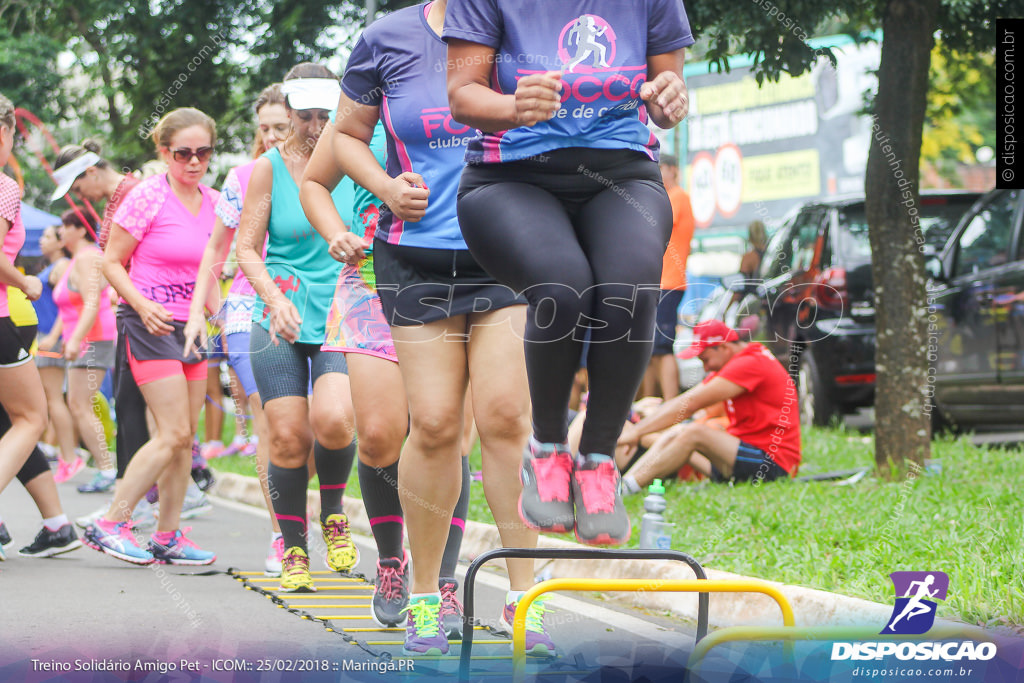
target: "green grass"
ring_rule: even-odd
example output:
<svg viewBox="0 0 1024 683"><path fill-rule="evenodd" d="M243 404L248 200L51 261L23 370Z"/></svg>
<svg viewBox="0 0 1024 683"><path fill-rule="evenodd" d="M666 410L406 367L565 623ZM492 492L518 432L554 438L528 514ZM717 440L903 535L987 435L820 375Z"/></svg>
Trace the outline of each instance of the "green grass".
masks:
<svg viewBox="0 0 1024 683"><path fill-rule="evenodd" d="M935 440L931 457L942 464L941 473L929 472L891 482L870 475L852 485L842 487L832 482L775 482L759 486L668 481L666 519L677 524L672 547L690 553L709 568L840 593L883 603L891 602L894 594L888 573L901 570L940 570L950 575L950 594L941 608L942 615L982 625L1024 625L1024 504L1017 486L1024 480L1024 455L1018 447L975 448L965 438ZM874 465L872 436L841 429L813 429L804 433L802 475ZM480 482L473 481L469 517L477 522L493 523ZM255 476L255 468L250 458L228 457L212 461L216 469ZM628 547L636 547L643 508L642 494L625 499L635 528ZM480 471L479 447L471 455L471 470ZM352 476L347 494L359 496L357 477Z"/></svg>

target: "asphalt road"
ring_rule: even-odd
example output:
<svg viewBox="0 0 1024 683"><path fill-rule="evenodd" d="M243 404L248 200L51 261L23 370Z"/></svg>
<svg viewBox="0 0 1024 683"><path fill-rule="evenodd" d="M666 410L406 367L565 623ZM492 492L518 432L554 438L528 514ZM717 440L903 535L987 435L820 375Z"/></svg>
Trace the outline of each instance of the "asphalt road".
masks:
<svg viewBox="0 0 1024 683"><path fill-rule="evenodd" d="M54 559L20 558L16 549L32 541L41 519L25 490L16 481L0 495L0 512L16 542L0 567L0 681L188 681L390 680L399 674L382 668L391 654L393 668L401 661L401 632L351 631L359 645L300 613L325 616L340 609L284 609L227 573L230 568L254 573L245 576L252 584L273 591L276 582L260 580L269 529L267 512L216 499L213 511L189 522L194 542L219 554L212 567L133 566L84 547ZM545 672L544 681L572 679L601 668L623 680L635 680L641 669L665 680L678 680L694 636L690 626L585 599L559 594L550 600L549 628L560 651L555 660L530 660L528 672ZM471 678L502 679L511 671L511 648L505 638L478 629ZM322 588L316 600L292 600L291 605L317 604L331 594L361 595L367 610L350 607L346 614L363 615L358 619L331 621L340 628L374 628L367 617L369 590L357 582L329 582L324 560L314 552L312 568ZM496 626L507 584L499 571L482 571L478 580L476 614L482 623ZM70 519L98 508L106 498L74 490L91 475L86 471L58 488ZM457 671L457 657L406 661L416 679L452 678ZM375 551L370 538L356 537L362 555L356 570L372 578L375 571Z"/></svg>

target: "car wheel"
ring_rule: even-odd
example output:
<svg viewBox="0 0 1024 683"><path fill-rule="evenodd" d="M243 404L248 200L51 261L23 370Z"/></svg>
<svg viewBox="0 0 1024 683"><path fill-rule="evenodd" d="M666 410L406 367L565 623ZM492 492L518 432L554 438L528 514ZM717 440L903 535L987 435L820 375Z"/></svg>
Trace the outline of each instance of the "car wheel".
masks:
<svg viewBox="0 0 1024 683"><path fill-rule="evenodd" d="M801 355L797 379L801 427L827 426L838 413L835 403L829 395L816 364L812 353L805 349Z"/></svg>

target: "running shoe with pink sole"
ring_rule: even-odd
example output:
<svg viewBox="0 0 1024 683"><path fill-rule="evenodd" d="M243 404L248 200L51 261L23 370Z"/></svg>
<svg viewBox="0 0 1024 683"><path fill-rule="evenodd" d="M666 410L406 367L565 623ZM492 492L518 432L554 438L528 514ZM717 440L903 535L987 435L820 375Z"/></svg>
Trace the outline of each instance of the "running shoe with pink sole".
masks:
<svg viewBox="0 0 1024 683"><path fill-rule="evenodd" d="M519 513L522 520L529 527L543 531L560 533L572 530L575 526L571 481L573 455L558 445L552 449L547 446L535 452L532 441L524 451L520 472L522 490L519 500Z"/></svg>
<svg viewBox="0 0 1024 683"><path fill-rule="evenodd" d="M624 544L629 540L631 533L631 522L621 497L621 479L613 460L609 459L596 464L586 463L573 469L572 483L575 505L575 535L579 541L586 544L603 546Z"/></svg>
<svg viewBox="0 0 1024 683"><path fill-rule="evenodd" d="M82 457L77 457L73 462L68 463L61 458L58 462L57 470L54 474L54 479L56 483L64 483L72 478L85 468L86 464Z"/></svg>

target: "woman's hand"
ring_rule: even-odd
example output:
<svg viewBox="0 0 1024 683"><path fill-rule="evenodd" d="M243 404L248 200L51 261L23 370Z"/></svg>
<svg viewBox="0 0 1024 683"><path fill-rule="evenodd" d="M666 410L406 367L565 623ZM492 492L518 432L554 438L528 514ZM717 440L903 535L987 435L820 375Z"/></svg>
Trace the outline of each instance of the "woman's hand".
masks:
<svg viewBox="0 0 1024 683"><path fill-rule="evenodd" d="M344 231L336 234L329 243L329 254L336 260L347 264L354 265L358 263L366 257L364 249L368 246L364 241L354 234L348 231Z"/></svg>
<svg viewBox="0 0 1024 683"><path fill-rule="evenodd" d="M387 184L386 195L386 203L394 215L403 221L412 222L417 222L422 219L427 209L430 192L421 175L410 172L404 172L396 178L392 178Z"/></svg>
<svg viewBox="0 0 1024 683"><path fill-rule="evenodd" d="M70 362L76 361L81 355L83 344L83 339L74 334L68 341L64 348L63 355L65 359Z"/></svg>
<svg viewBox="0 0 1024 683"><path fill-rule="evenodd" d="M58 334L49 333L38 340L37 347L39 351L48 352L52 351L57 345L61 336Z"/></svg>
<svg viewBox="0 0 1024 683"><path fill-rule="evenodd" d="M207 347L207 327L205 317L201 314L190 313L189 318L184 328L184 334L185 340L183 350L183 357L186 358L193 354L202 359L202 353Z"/></svg>
<svg viewBox="0 0 1024 683"><path fill-rule="evenodd" d="M623 426L623 429L617 441L617 446L622 447L622 446L635 447L638 445L640 439L640 435L634 425L628 424Z"/></svg>
<svg viewBox="0 0 1024 683"><path fill-rule="evenodd" d="M42 284L38 277L31 275L26 275L24 281L24 287L21 287L22 291L30 301L35 301L39 299L42 293Z"/></svg>
<svg viewBox="0 0 1024 683"><path fill-rule="evenodd" d="M148 332L155 336L164 336L173 332L173 326L170 324L173 319L171 314L161 305L148 299L144 299L136 310Z"/></svg>
<svg viewBox="0 0 1024 683"><path fill-rule="evenodd" d="M542 74L533 74L523 78L518 81L515 93L515 118L517 126L531 127L538 123L552 119L561 107L562 75L560 71L550 71Z"/></svg>
<svg viewBox="0 0 1024 683"><path fill-rule="evenodd" d="M269 330L272 339L275 345L279 343L277 338L278 334L289 343L294 343L298 338L302 319L295 305L282 296L271 303L267 305L270 319Z"/></svg>
<svg viewBox="0 0 1024 683"><path fill-rule="evenodd" d="M654 80L645 82L640 88L640 97L644 101L649 113L658 125L664 128L670 128L678 124L687 116L689 107L688 93L685 83L678 73L671 71L663 71L657 75Z"/></svg>

